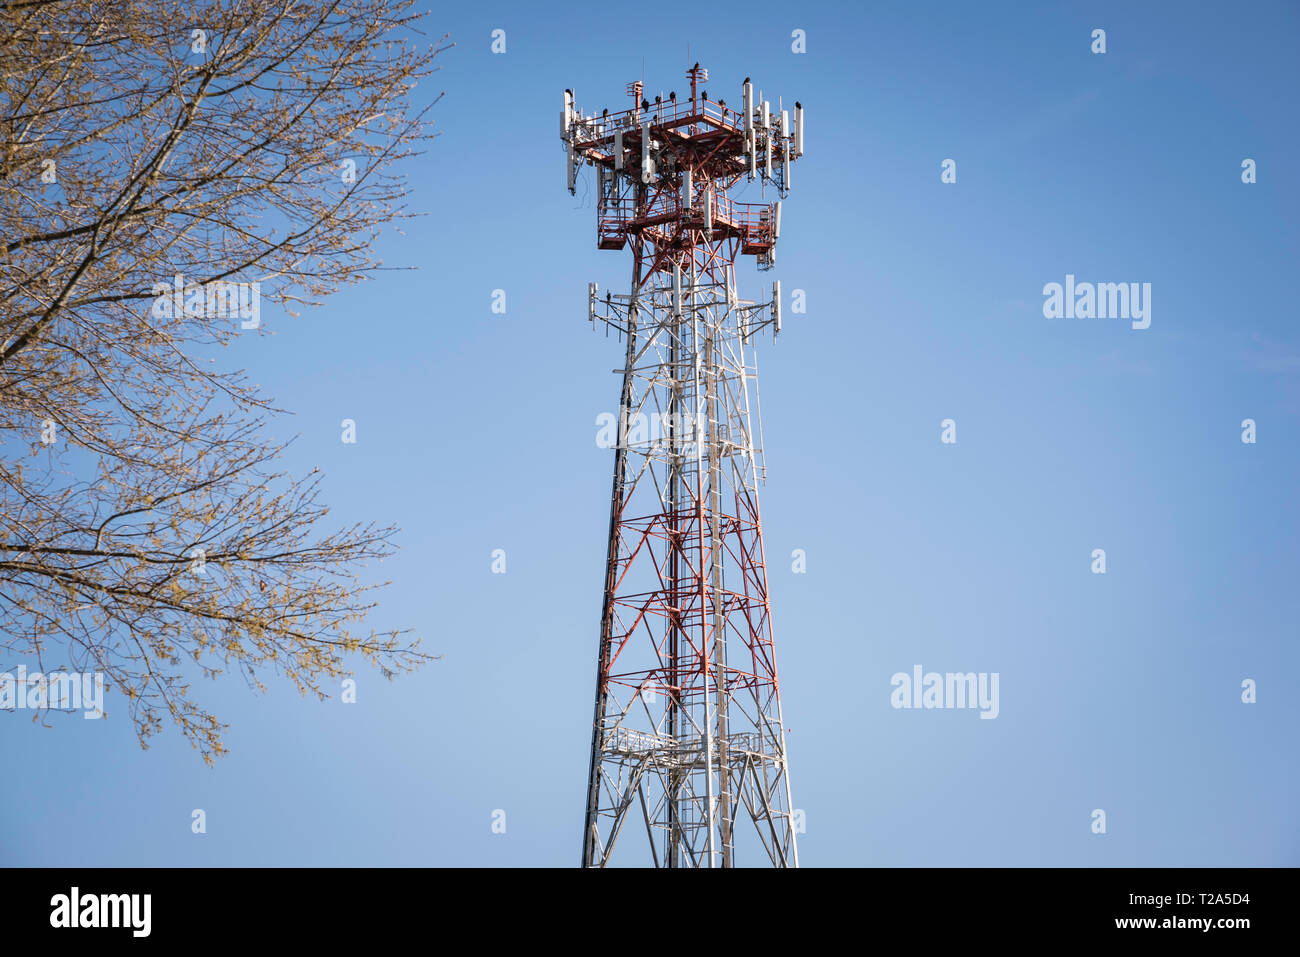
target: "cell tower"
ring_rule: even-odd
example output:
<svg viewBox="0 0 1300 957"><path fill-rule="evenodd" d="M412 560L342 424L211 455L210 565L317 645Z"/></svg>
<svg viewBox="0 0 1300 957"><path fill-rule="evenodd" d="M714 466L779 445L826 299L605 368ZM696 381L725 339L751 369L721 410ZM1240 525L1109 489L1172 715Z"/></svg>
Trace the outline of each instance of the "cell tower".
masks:
<svg viewBox="0 0 1300 957"><path fill-rule="evenodd" d="M632 108L584 116L566 89L561 123L570 193L583 163L597 169L597 247L634 252L630 294L603 296L589 283L589 319L617 332L626 345L615 457L582 863L591 868L620 863L674 867L732 866L741 863L798 866L757 493L762 466L753 339L761 329L781 330L781 284L773 282L771 301L757 303L737 298L734 267L739 254L756 256L760 270L773 267L782 203L737 204L729 195L744 179L787 195L791 163L802 154L803 110L772 109L746 78L739 111L701 89L708 72L697 64L688 71L690 95L645 98L640 81L627 85Z"/></svg>

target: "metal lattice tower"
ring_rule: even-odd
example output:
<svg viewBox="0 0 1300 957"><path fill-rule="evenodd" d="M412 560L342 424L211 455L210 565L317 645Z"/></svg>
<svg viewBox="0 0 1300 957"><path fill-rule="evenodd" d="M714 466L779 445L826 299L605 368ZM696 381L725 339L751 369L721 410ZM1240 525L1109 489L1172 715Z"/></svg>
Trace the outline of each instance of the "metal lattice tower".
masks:
<svg viewBox="0 0 1300 957"><path fill-rule="evenodd" d="M583 116L566 89L562 125L570 193L583 163L596 167L598 247L633 250L630 294L599 296L595 283L589 285L589 318L617 331L626 346L614 470L582 865L604 867L613 861L658 866L730 866L745 862L797 867L795 834L756 486L763 472L753 336L762 329L781 330L780 283L773 283L771 301L757 303L737 298L734 266L739 255L755 255L760 269L773 267L782 203L737 204L728 194L745 179L787 195L791 163L802 154L803 110L773 110L746 78L739 112L700 88L708 73L697 64L689 70L690 98L644 98L641 82L628 84L631 109Z"/></svg>

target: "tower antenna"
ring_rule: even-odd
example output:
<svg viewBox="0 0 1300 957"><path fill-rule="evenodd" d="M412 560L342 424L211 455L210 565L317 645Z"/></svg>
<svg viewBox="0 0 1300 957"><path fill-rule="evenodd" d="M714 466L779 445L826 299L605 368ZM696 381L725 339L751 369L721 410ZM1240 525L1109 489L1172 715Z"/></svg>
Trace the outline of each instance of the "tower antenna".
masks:
<svg viewBox="0 0 1300 957"><path fill-rule="evenodd" d="M763 469L754 345L760 333L782 329L780 282L760 302L737 298L736 263L752 255L760 271L773 268L791 165L802 153L803 107L796 103L792 130L786 112L758 98L746 77L738 111L702 92L709 72L697 62L687 70L691 96L646 99L643 80L627 85L631 108L585 116L566 94L562 132L571 186L577 166L592 165L597 173L597 246L604 250L632 250L629 293L603 295L589 282L588 318L619 335L624 345L606 554L582 857L583 866L604 867L612 861L668 867L729 867L744 862L797 867L797 848L757 491ZM774 186L780 200L747 205L731 199L743 179Z"/></svg>

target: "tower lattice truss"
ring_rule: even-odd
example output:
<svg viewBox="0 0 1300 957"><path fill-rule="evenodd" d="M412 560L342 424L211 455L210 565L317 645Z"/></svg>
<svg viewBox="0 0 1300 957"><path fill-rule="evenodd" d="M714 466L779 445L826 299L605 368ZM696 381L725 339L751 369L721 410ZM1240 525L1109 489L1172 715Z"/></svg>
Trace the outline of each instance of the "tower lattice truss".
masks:
<svg viewBox="0 0 1300 957"><path fill-rule="evenodd" d="M763 470L753 337L763 329L781 330L780 282L766 303L738 299L734 271L738 255L754 255L761 270L771 268L780 231L781 203L738 203L729 196L744 180L786 196L791 164L802 154L803 108L773 109L745 80L739 111L701 89L708 73L697 65L688 72L691 96L645 99L641 83L630 83L631 109L584 116L565 90L562 130L570 192L582 165L595 166L597 185L597 245L604 249L632 248L634 269L628 295L602 294L589 285L589 319L616 331L625 344L583 845L583 866L620 864L686 867L748 865L797 866L795 826L775 658L757 489Z"/></svg>

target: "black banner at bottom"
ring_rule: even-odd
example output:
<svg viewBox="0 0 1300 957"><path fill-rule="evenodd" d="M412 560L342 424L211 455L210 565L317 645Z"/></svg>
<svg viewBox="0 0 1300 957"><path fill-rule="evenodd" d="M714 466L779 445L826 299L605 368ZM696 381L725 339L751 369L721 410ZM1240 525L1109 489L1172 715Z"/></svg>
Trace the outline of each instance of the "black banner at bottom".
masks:
<svg viewBox="0 0 1300 957"><path fill-rule="evenodd" d="M497 943L516 935L535 943L581 932L632 936L649 944L649 937L693 935L713 924L735 935L848 931L852 939L919 935L918 940L984 942L1131 938L1139 947L1168 942L1180 948L1200 940L1220 948L1261 935L1285 939L1290 917L1281 912L1292 896L1294 869L806 869L781 875L752 870L676 876L633 870L604 875L579 871L396 869L49 869L3 869L6 944L45 938L70 944L105 943L127 946L201 941L207 943L377 944L394 937L435 931L439 940L458 930Z"/></svg>

